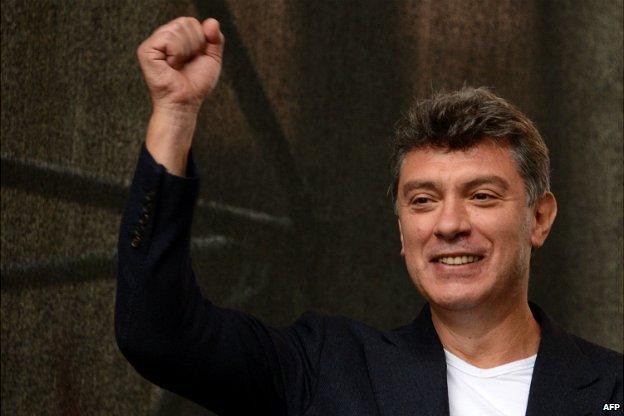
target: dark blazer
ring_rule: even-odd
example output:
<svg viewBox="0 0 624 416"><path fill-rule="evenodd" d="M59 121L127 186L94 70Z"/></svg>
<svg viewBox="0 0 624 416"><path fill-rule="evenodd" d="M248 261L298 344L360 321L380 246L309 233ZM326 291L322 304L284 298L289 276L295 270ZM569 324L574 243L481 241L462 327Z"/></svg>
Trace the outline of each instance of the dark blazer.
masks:
<svg viewBox="0 0 624 416"><path fill-rule="evenodd" d="M449 414L445 358L443 349L432 323L428 304L411 324L392 331L381 331L347 318L306 313L288 328L273 328L244 313L217 307L202 297L195 280L189 255L191 221L199 186L191 154L186 178L172 176L156 163L143 145L120 227L118 254L119 266L115 318L116 337L120 350L141 375L158 385L186 397L222 415L306 415L311 416L350 415L413 416L417 415L442 416ZM600 415L605 404L622 402L622 355L569 334L556 325L538 306L531 304L533 314L541 326L541 339L530 388L527 415Z"/></svg>

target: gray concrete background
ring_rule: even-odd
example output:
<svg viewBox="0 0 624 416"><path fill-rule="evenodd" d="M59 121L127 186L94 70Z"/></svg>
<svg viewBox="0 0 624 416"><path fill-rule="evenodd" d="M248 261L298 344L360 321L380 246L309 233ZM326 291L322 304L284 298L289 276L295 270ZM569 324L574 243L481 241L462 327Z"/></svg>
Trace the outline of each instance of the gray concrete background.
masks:
<svg viewBox="0 0 624 416"><path fill-rule="evenodd" d="M220 18L227 39L225 67L220 85L203 107L194 146L202 180L201 200L193 232L193 261L202 290L216 303L248 311L275 325L288 324L306 309L347 315L385 329L410 321L422 303L405 270L390 204L386 197L392 124L413 98L425 96L433 89L453 89L465 84L490 86L528 113L537 123L551 149L554 190L561 208L552 235L534 260L530 296L569 330L594 342L622 352L623 276L622 1L270 1L5 1L1 2L1 144L2 166L1 210L1 409L3 414L99 414L200 415L208 412L141 379L117 351L113 333L115 246L120 215L151 108L135 57L135 47L158 26L179 15Z"/></svg>

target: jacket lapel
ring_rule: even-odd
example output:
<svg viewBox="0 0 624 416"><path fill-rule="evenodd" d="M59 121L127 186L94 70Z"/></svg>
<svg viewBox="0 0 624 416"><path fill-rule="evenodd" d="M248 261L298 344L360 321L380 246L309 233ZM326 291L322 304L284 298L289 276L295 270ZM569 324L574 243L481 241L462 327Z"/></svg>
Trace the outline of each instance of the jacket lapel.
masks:
<svg viewBox="0 0 624 416"><path fill-rule="evenodd" d="M419 415L440 416L449 416L446 376L446 363L443 349L432 323L429 306L425 305L418 317L412 324L385 334L383 340L365 344L368 368L381 416L415 416Z"/></svg>
<svg viewBox="0 0 624 416"><path fill-rule="evenodd" d="M595 407L596 400L595 382L598 376L588 359L569 335L554 323L537 305L530 303L531 311L541 327L541 338L530 387L526 416L559 415L589 415L599 411Z"/></svg>
<svg viewBox="0 0 624 416"><path fill-rule="evenodd" d="M421 415L436 416L449 416L449 409L446 376L446 361L443 349L432 323L429 305L425 304L417 318L409 325L384 334L383 340L375 340L365 344L368 368L381 416ZM532 311L541 328L541 338L530 387L526 416L583 416L599 414L596 403L606 402L608 397L598 398L599 391L610 391L605 385L614 385L615 379L599 378L588 358L582 352L569 334L552 321L536 304L529 303Z"/></svg>

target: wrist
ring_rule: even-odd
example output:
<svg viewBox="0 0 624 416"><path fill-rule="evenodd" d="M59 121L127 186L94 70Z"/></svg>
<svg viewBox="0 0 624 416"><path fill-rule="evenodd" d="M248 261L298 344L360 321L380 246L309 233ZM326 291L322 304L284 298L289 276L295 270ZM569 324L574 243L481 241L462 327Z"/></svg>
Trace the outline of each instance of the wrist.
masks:
<svg viewBox="0 0 624 416"><path fill-rule="evenodd" d="M155 105L153 108L150 121L150 124L156 124L165 128L169 128L173 130L183 130L194 129L196 124L199 109L193 106L165 106Z"/></svg>
<svg viewBox="0 0 624 416"><path fill-rule="evenodd" d="M164 165L167 170L172 174L179 176L185 176L188 154L191 146L196 123L197 113L180 112L168 110L154 109L151 117L149 123L146 140L146 147L150 153L158 163Z"/></svg>

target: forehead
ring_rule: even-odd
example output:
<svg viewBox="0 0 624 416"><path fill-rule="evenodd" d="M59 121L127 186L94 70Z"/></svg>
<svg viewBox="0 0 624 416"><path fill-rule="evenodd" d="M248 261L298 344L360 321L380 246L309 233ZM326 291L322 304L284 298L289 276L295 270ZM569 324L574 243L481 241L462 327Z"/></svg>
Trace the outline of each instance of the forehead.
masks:
<svg viewBox="0 0 624 416"><path fill-rule="evenodd" d="M410 151L404 158L400 171L399 184L416 180L429 180L439 182L469 181L480 176L500 176L512 185L517 184L522 185L522 179L518 171L516 162L509 146L496 144L490 141L484 141L472 147L464 150L451 150L444 148L427 147Z"/></svg>

